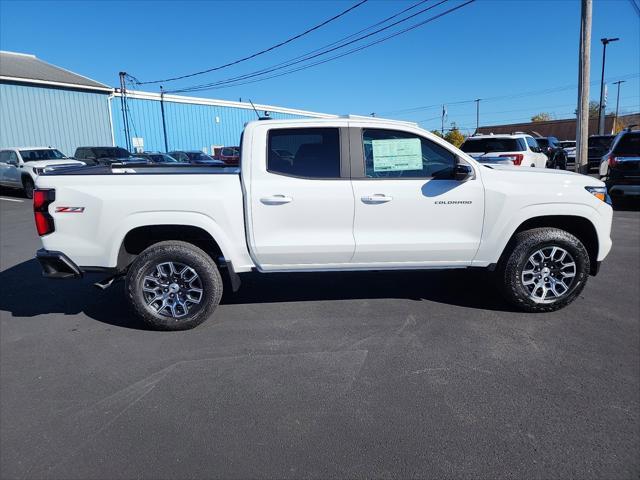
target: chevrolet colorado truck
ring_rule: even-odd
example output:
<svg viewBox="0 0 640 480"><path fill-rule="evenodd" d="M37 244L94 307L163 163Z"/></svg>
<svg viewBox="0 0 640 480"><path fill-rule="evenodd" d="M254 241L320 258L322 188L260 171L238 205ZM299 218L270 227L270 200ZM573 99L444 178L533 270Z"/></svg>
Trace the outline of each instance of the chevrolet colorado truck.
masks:
<svg viewBox="0 0 640 480"><path fill-rule="evenodd" d="M241 138L240 169L190 165L100 166L53 171L39 176L34 197L35 222L44 247L36 253L46 277L71 278L98 271L109 276L97 285L107 287L115 278L124 277L127 298L134 311L152 328L170 330L190 328L209 318L221 299L224 274L235 292L243 272L315 272L359 270L454 269L481 268L494 271L506 299L524 311L544 312L558 309L574 301L610 250L612 213L605 187L600 180L566 171L480 163L452 145L411 123L355 116L324 119L264 120L247 123Z"/></svg>

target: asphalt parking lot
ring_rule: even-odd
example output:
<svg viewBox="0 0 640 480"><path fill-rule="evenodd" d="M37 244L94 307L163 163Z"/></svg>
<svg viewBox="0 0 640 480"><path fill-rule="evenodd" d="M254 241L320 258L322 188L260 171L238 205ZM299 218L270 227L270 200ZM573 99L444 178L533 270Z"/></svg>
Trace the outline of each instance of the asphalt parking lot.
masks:
<svg viewBox="0 0 640 480"><path fill-rule="evenodd" d="M579 300L560 312L534 315L514 312L498 298L482 272L423 272L248 275L239 293L226 295L212 319L193 331L167 333L144 331L125 308L121 283L102 293L90 284L99 278L56 282L43 279L33 255L40 244L33 225L30 203L3 191L0 201L0 474L1 478L330 478L638 478L640 467L640 211L616 211L614 218L612 251L598 276L591 279Z"/></svg>

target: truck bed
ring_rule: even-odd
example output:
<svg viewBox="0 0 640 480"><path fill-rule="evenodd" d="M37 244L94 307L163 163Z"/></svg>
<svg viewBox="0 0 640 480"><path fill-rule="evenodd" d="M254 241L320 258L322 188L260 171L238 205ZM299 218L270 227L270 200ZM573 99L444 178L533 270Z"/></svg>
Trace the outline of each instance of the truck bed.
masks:
<svg viewBox="0 0 640 480"><path fill-rule="evenodd" d="M119 252L128 231L150 225L167 225L188 228L196 227L216 239L225 257L241 271L249 270L252 265L246 244L242 187L237 169L194 165L174 166L145 165L128 167L94 166L52 171L38 177L35 187L55 190L55 201L47 208L54 220L55 233L41 237L46 250L69 252L70 259L80 267L117 267Z"/></svg>

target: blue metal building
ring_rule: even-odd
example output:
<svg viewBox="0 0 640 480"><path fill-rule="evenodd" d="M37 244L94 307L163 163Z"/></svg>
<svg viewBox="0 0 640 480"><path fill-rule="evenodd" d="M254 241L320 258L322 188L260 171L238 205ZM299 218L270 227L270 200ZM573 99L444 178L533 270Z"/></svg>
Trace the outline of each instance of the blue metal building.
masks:
<svg viewBox="0 0 640 480"><path fill-rule="evenodd" d="M113 140L109 109L113 90L107 86L82 76L44 62L32 55L9 52L0 52L0 147L51 146L57 148L67 155L73 155L77 146L84 145L111 145Z"/></svg>
<svg viewBox="0 0 640 480"><path fill-rule="evenodd" d="M258 118L250 103L170 95L164 95L164 111L167 141L167 150L202 150L211 154L213 146L238 146L244 123ZM128 90L126 103L129 116L129 137L140 139L133 144L142 145L145 151L165 151L160 94ZM331 115L268 105L254 104L261 116L266 110L271 118L297 118L312 117L323 118ZM124 119L120 92L117 91L112 101L112 108L114 135L116 144L126 148L127 143L125 134Z"/></svg>
<svg viewBox="0 0 640 480"><path fill-rule="evenodd" d="M169 150L201 150L211 154L214 147L238 145L245 122L255 119L256 115L250 103L171 95L164 95L162 103L160 94L135 91L127 91L126 102L128 114L129 142L127 140L123 118L121 92L83 76L45 62L32 55L12 52L0 52L0 148L15 147L55 147L71 157L78 146L129 146L130 150L165 151L165 141L161 106L163 102L166 131L166 144ZM331 115L268 105L255 104L261 115L267 110L272 118L330 117Z"/></svg>

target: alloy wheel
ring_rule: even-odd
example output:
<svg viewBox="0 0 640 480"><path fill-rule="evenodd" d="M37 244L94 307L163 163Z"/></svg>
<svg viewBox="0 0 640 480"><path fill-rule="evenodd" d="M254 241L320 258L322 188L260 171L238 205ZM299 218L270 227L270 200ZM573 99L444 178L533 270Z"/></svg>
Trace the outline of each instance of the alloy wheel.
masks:
<svg viewBox="0 0 640 480"><path fill-rule="evenodd" d="M577 273L577 268L575 260L567 250L557 246L549 246L537 250L529 257L522 271L521 278L522 285L527 289L529 298L537 303L553 303L567 294L573 283Z"/></svg>
<svg viewBox="0 0 640 480"><path fill-rule="evenodd" d="M152 309L161 315L178 319L186 316L200 305L203 297L203 289L201 280L198 274L191 266L176 262L164 262L155 265L142 279L142 290L145 302Z"/></svg>

